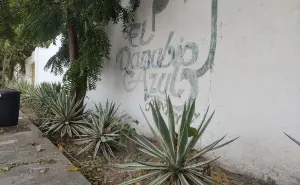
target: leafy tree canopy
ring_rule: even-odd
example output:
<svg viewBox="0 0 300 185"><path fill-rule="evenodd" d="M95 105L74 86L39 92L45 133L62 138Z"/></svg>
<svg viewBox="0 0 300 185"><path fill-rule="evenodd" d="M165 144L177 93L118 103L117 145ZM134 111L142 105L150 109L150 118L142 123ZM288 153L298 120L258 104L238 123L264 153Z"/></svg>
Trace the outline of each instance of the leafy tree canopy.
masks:
<svg viewBox="0 0 300 185"><path fill-rule="evenodd" d="M0 68L2 71L4 67L4 74L7 74L8 80L12 80L15 67L18 63L20 66L20 72L24 74L25 72L25 60L31 55L34 50L36 46L36 43L32 42L31 40L25 39L20 38L20 30L17 28L11 29L11 33L9 37L0 38Z"/></svg>
<svg viewBox="0 0 300 185"><path fill-rule="evenodd" d="M0 27L0 32L6 33L8 37L11 29L14 25L9 24L10 20L14 20L15 23L20 24L21 33L21 37L43 43L50 40L54 42L57 35L62 35L62 46L58 52L49 60L44 69L50 70L53 74L62 74L64 68L68 68L64 78L65 82L72 84L74 88L81 87L83 83L86 89L94 89L96 83L100 77L103 61L109 57L110 47L110 43L107 34L106 28L109 22L116 23L122 21L125 25L132 21L135 11L139 5L139 0L130 0L129 6L122 6L121 0L0 0L0 5L1 11L0 16L8 18L0 19L0 24L5 26ZM70 63L70 27L74 28L76 37L75 41L76 57L76 62Z"/></svg>
<svg viewBox="0 0 300 185"><path fill-rule="evenodd" d="M21 10L26 7L25 4L22 4L21 1L13 0L0 0L0 68L2 72L4 66L4 74L7 74L8 79L12 80L14 69L17 64L19 64L21 68L20 72L25 73L25 59L31 56L31 54L34 50L36 46L40 46L35 40L28 38L23 38L22 31L23 26L22 19L23 15Z"/></svg>

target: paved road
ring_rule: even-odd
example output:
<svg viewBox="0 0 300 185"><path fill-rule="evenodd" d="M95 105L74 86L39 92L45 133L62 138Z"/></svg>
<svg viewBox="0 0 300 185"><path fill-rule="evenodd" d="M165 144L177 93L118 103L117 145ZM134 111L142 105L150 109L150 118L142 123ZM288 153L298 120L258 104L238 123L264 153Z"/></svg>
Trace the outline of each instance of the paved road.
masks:
<svg viewBox="0 0 300 185"><path fill-rule="evenodd" d="M6 129L0 129L0 185L90 185L90 184L81 173L76 171L74 172L68 170L72 165L65 156L61 154L55 146L46 138L41 136L40 132L34 125L30 123L21 115L19 125L18 127ZM36 151L39 150L39 144L41 148L40 152Z"/></svg>

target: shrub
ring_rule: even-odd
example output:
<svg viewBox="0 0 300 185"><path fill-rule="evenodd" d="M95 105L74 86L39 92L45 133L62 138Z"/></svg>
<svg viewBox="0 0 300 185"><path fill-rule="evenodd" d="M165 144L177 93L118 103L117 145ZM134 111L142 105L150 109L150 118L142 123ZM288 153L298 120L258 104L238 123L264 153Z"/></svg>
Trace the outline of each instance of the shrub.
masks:
<svg viewBox="0 0 300 185"><path fill-rule="evenodd" d="M19 82L16 82L10 83L9 88L15 89L21 92L21 105L27 108L31 108L37 115L42 117L48 114L49 112L49 104L47 101L50 99L58 99L58 95L62 89L62 87L60 83L43 83L40 85L35 87L35 86L27 82L23 81Z"/></svg>
<svg viewBox="0 0 300 185"><path fill-rule="evenodd" d="M147 179L151 178L155 179L149 184L165 184L165 183L178 185L183 184L201 184L212 183L215 181L206 174L206 167L218 158L201 161L203 162L194 163L194 161L201 158L206 153L224 146L236 140L237 138L229 141L222 144L218 145L225 137L225 136L202 149L194 155L190 154L192 150L205 131L208 125L213 117L214 113L206 120L208 109L201 123L196 130L197 132L189 138L188 133L189 125L191 125L192 120L195 110L195 100L190 104L184 106L181 123L178 132L178 137L176 137L175 126L175 122L172 104L169 97L167 97L168 117L169 121L168 127L161 114L157 103L155 100L154 105L150 104L152 111L153 119L158 131L155 131L147 119L143 111L142 112L146 119L148 125L157 142L156 146L143 136L137 135L132 140L139 146L139 150L144 153L160 160L162 162L147 162L137 161L136 163L124 164L119 164L115 167L134 170L146 170L147 174L123 183L121 185L127 185Z"/></svg>
<svg viewBox="0 0 300 185"><path fill-rule="evenodd" d="M120 116L117 113L120 106L118 106L113 102L106 101L106 103L104 106L100 103L95 106L96 112L91 114L91 120L83 119L82 124L86 125L86 129L81 130L82 134L78 140L77 138L77 144L87 144L77 155L92 150L94 150L93 158L95 158L99 151L101 151L104 157L108 160L110 159L110 156L115 157L114 152L113 154L112 146L118 147L122 145L118 142L122 135L122 131L133 134L133 129L130 129L129 125L121 123L121 119L127 116L123 111Z"/></svg>
<svg viewBox="0 0 300 185"><path fill-rule="evenodd" d="M92 150L94 150L93 157L94 159L100 150L105 158L108 160L110 159L110 156L115 157L115 156L112 150L111 145L115 145L116 146L120 144L116 141L120 138L121 135L119 134L120 130L117 130L114 124L110 124L106 127L105 128L105 124L107 120L107 116L106 114L102 114L99 111L97 115L93 114L90 123L88 120L84 119L82 123L86 125L87 126L86 128L81 130L82 135L80 135L80 138L76 140L78 144L86 144L86 145L83 149L79 151L77 155L79 155L84 152Z"/></svg>
<svg viewBox="0 0 300 185"><path fill-rule="evenodd" d="M117 114L117 113L119 109L120 105L116 106L117 105L113 102L109 102L107 99L105 106L104 106L100 103L97 105L95 105L96 111L97 112L93 115L96 116L101 115L103 118L104 124L104 128L109 127L107 126L118 124L122 118L126 116L126 113L125 115L123 111L119 117Z"/></svg>
<svg viewBox="0 0 300 185"><path fill-rule="evenodd" d="M37 89L31 84L25 81L20 81L22 82L18 82L10 83L9 88L15 89L21 92L21 102L22 106L29 108L33 108L40 109L39 104L40 101L39 100Z"/></svg>
<svg viewBox="0 0 300 185"><path fill-rule="evenodd" d="M59 96L60 93L63 89L60 83L42 83L36 88L39 102L39 114L41 117L45 117L51 114L51 100L58 100Z"/></svg>
<svg viewBox="0 0 300 185"><path fill-rule="evenodd" d="M80 131L85 128L85 125L80 122L83 119L84 113L82 113L86 105L81 106L83 100L76 102L76 96L69 93L63 90L58 94L58 98L49 96L46 101L50 112L47 116L47 118L44 118L41 127L41 129L46 131L45 134L55 134L60 133L61 138L67 135L71 138L75 135L80 135Z"/></svg>

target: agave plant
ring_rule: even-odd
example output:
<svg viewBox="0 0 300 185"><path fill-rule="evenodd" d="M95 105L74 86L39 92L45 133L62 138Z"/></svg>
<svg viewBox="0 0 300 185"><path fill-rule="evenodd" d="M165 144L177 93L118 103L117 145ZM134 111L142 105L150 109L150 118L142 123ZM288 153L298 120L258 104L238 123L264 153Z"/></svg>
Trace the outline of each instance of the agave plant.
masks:
<svg viewBox="0 0 300 185"><path fill-rule="evenodd" d="M115 106L117 105L113 102L109 102L107 99L105 106L104 106L100 103L97 105L95 105L96 110L96 114L94 114L95 116L102 115L103 115L104 121L104 126L105 128L113 124L115 124L119 122L121 118L125 117L127 115L123 113L122 112L120 116L117 115L118 110L120 106L121 105Z"/></svg>
<svg viewBox="0 0 300 185"><path fill-rule="evenodd" d="M22 82L15 82L10 84L9 87L12 88L16 89L21 92L21 101L22 105L28 108L30 108L37 114L42 117L42 116L46 116L49 112L49 104L47 101L50 99L58 99L58 95L62 88L60 83L43 83L40 85L35 87L35 86L24 81L20 81Z"/></svg>
<svg viewBox="0 0 300 185"><path fill-rule="evenodd" d="M49 104L50 109L51 113L48 118L45 118L43 124L42 122L41 129L46 130L45 134L54 134L59 133L62 138L67 135L71 138L75 135L80 135L80 130L84 129L86 127L80 121L82 120L84 115L82 113L85 107L86 106L81 106L82 100L78 102L76 102L76 96L68 93L64 90L62 90L58 95L58 99L52 98L50 97L47 101Z"/></svg>
<svg viewBox="0 0 300 185"><path fill-rule="evenodd" d="M294 142L300 146L300 142L295 139L289 135L285 133L284 134L288 137Z"/></svg>
<svg viewBox="0 0 300 185"><path fill-rule="evenodd" d="M37 111L40 107L39 106L39 98L37 89L31 84L25 81L23 81L19 82L11 83L9 86L9 88L12 88L17 90L21 92L21 104L26 107L35 108L37 108Z"/></svg>
<svg viewBox="0 0 300 185"><path fill-rule="evenodd" d="M214 180L208 176L205 169L211 163L217 159L204 160L203 159L203 155L211 151L222 147L236 140L237 138L221 144L220 143L225 137L223 137L202 149L194 155L190 153L203 134L213 117L214 113L210 115L207 120L208 108L201 123L196 130L197 133L189 138L188 135L188 125L190 125L195 111L195 100L191 103L184 105L181 123L178 132L178 139L176 136L174 114L172 104L169 97L167 97L168 117L168 127L161 114L158 105L156 101L150 105L152 110L153 119L158 131L153 128L147 119L143 111L142 112L146 119L148 125L157 142L156 146L143 136L137 135L132 140L139 146L139 150L144 153L158 159L160 162L147 162L137 161L136 163L122 164L115 165L117 167L132 170L147 170L147 174L120 184L123 185L127 185L147 179L155 179L148 185L160 185L165 184L184 185L195 184L204 185L208 183L214 183ZM199 160L203 160L201 162L195 162Z"/></svg>
<svg viewBox="0 0 300 185"><path fill-rule="evenodd" d="M61 91L62 91L62 87L60 83L42 83L36 88L37 90L36 95L38 96L39 102L39 113L41 117L44 117L51 116L50 114L52 113L51 108L51 100L57 100Z"/></svg>
<svg viewBox="0 0 300 185"><path fill-rule="evenodd" d="M40 97L44 99L46 99L46 97L55 98L57 98L60 91L63 89L61 84L59 83L42 83L37 87L39 88L37 88L40 93Z"/></svg>
<svg viewBox="0 0 300 185"><path fill-rule="evenodd" d="M82 150L81 149L77 155L79 155L82 153L94 149L93 158L95 158L99 151L100 150L105 158L108 160L110 159L110 156L115 157L115 156L112 150L111 145L116 145L117 147L118 143L119 142L115 141L119 139L121 135L119 133L120 130L115 130L113 125L109 125L108 127L105 127L105 122L107 119L105 114L100 114L102 113L98 112L98 115L92 115L91 122L90 122L85 119L84 119L82 123L88 126L80 132L82 132L82 134L78 140L77 138L77 143L80 144L86 144L86 145Z"/></svg>

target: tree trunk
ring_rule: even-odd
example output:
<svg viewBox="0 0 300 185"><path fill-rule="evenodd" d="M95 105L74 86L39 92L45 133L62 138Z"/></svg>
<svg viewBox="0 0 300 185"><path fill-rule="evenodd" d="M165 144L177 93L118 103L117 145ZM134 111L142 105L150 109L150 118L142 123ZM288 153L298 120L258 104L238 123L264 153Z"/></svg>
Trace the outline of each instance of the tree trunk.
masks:
<svg viewBox="0 0 300 185"><path fill-rule="evenodd" d="M69 24L68 31L68 36L69 52L70 62L72 63L76 60L78 59L78 41L77 34L75 26L71 24L70 26Z"/></svg>
<svg viewBox="0 0 300 185"><path fill-rule="evenodd" d="M1 76L0 74L1 78L1 84L0 88L4 88L4 67L2 67L1 69L0 67L1 71Z"/></svg>
<svg viewBox="0 0 300 185"><path fill-rule="evenodd" d="M68 37L69 51L69 55L71 64L78 59L79 54L79 50L77 34L75 25L70 24L68 28ZM84 99L84 98L86 94L86 87L87 89L86 83L86 79L85 82L75 89L76 95L76 101L80 101L80 100ZM81 105L83 106L83 101Z"/></svg>
<svg viewBox="0 0 300 185"><path fill-rule="evenodd" d="M8 82L11 82L13 79L14 67L15 66L11 64L10 63L9 67L8 71L9 69L8 74Z"/></svg>

